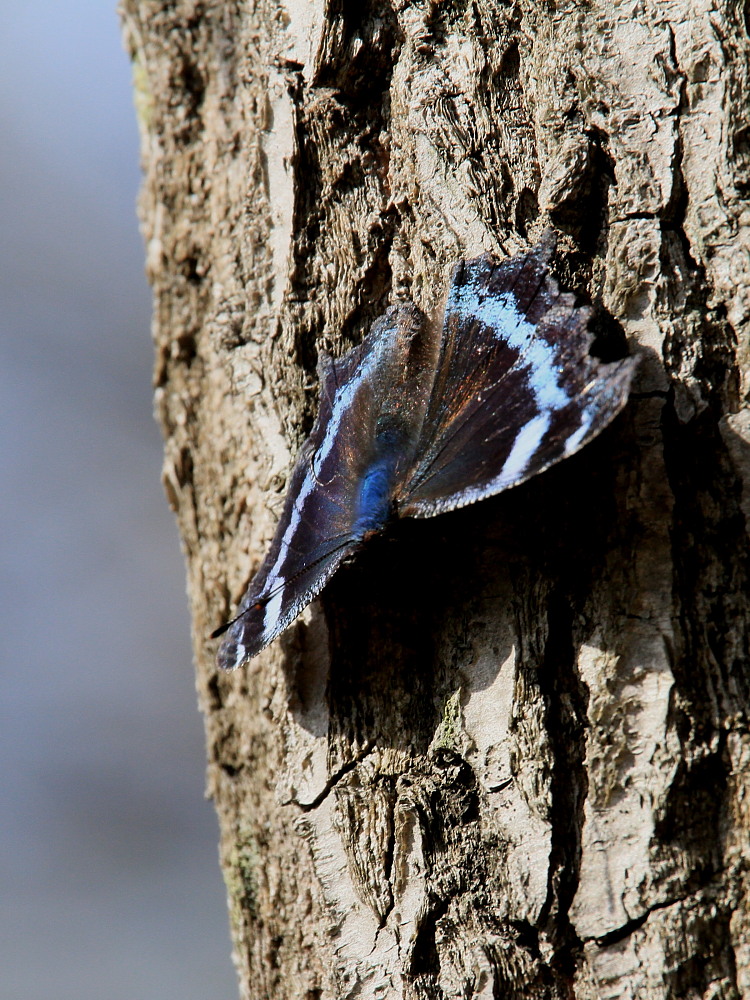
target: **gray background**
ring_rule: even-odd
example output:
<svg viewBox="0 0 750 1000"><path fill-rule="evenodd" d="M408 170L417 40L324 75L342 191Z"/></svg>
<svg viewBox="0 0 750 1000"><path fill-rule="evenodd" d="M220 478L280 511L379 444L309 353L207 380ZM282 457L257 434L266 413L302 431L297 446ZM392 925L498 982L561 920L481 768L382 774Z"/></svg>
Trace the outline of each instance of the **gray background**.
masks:
<svg viewBox="0 0 750 1000"><path fill-rule="evenodd" d="M0 7L0 485L2 492L0 759L0 995L18 1000L222 1000L236 997L213 810L204 799L203 729L195 704L183 570L176 530L160 487L161 443L151 415L150 305L134 206L140 176L128 61L122 49L114 0L2 0Z"/></svg>

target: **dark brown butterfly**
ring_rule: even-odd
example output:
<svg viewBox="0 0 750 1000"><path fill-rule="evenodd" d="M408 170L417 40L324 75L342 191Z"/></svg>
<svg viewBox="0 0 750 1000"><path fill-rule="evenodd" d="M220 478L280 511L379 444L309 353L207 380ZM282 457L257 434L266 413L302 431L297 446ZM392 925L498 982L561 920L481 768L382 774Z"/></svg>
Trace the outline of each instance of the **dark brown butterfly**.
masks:
<svg viewBox="0 0 750 1000"><path fill-rule="evenodd" d="M278 636L317 595L341 563L393 518L433 516L493 495L518 484L581 449L624 408L636 363L634 357L604 364L591 355L590 306L576 304L573 294L561 292L548 271L549 239L530 252L499 262L486 255L455 266L442 319L429 320L411 303L389 307L360 345L338 360L323 356L319 368L321 391L318 417L296 460L281 517L269 551L242 600L237 617L213 634L228 632L217 654L220 668L235 669Z"/></svg>

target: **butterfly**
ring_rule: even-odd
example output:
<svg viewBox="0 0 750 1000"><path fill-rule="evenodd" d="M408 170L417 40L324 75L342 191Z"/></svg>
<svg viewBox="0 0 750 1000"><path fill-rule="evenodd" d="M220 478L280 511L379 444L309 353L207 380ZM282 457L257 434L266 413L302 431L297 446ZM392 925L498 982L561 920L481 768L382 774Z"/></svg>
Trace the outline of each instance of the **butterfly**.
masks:
<svg viewBox="0 0 750 1000"><path fill-rule="evenodd" d="M275 536L233 619L215 631L211 638L227 633L216 656L220 668L235 669L277 637L319 593L342 562L395 518L423 518L453 510L520 484L578 450L602 431L625 406L637 360L631 357L605 364L591 355L590 305L577 305L574 295L560 290L548 267L553 245L548 237L532 250L499 262L487 255L458 263L453 270L442 316L430 320L411 302L392 306L374 324L362 343L337 360L324 355L319 362L320 398L318 417L296 460Z"/></svg>

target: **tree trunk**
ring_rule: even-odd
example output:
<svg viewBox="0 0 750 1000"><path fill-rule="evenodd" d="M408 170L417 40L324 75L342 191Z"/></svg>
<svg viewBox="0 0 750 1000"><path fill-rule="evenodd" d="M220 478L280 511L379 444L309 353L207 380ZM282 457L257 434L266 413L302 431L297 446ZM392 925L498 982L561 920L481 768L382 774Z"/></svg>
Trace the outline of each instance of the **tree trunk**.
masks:
<svg viewBox="0 0 750 1000"><path fill-rule="evenodd" d="M156 406L166 439L165 487L179 521L187 561L200 701L206 719L210 790L218 811L236 960L244 998L266 998L750 998L748 547L750 416L746 400L750 301L748 24L741 4L719 1L549 3L532 0L287 0L122 0L125 34L133 60L146 175L141 206L155 306ZM218 675L209 632L231 614L271 537L291 462L315 415L318 352L342 353L394 301L410 298L428 313L439 309L452 263L488 250L500 256L529 246L550 222L562 234L555 263L566 286L586 293L619 321L643 362L627 414L582 453L514 491L456 513L401 525L342 569L301 621L237 674Z"/></svg>

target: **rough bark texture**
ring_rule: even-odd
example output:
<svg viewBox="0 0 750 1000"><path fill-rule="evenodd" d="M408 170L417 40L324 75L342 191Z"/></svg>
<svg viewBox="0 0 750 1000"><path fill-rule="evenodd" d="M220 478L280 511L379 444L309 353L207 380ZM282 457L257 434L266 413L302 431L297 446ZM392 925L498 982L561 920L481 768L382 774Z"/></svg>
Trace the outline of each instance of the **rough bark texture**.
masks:
<svg viewBox="0 0 750 1000"><path fill-rule="evenodd" d="M170 0L123 0L123 22L134 65L146 176L141 206L155 306L157 411L166 437L165 485L180 524L187 560L200 700L206 718L210 789L219 813L237 968L247 998L750 998L750 774L747 534L750 511L750 410L746 409L750 302L748 9L722 0L543 2L536 0ZM514 492L429 522L404 525L343 570L301 623L236 675L217 676L207 634L232 611L269 540L292 458L315 413L317 354L355 344L389 303L409 297L428 312L439 304L451 263L488 249L502 255L527 245L551 222L564 234L556 264L569 287L588 290L646 355L627 415L586 451Z"/></svg>

